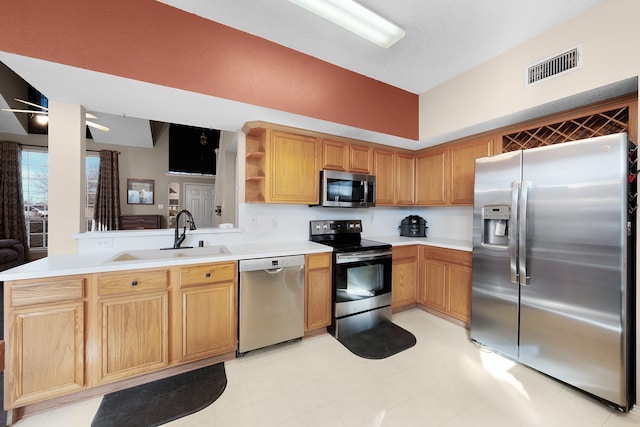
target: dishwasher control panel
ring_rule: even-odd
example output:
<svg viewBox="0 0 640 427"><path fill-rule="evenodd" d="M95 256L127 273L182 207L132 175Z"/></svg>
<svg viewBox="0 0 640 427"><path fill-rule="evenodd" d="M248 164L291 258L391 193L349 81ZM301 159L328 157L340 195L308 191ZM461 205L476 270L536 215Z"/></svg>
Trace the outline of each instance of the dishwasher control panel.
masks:
<svg viewBox="0 0 640 427"><path fill-rule="evenodd" d="M262 258L242 260L239 261L239 272L246 271L266 270L275 269L298 266L304 266L304 255L293 255L295 256L278 257Z"/></svg>

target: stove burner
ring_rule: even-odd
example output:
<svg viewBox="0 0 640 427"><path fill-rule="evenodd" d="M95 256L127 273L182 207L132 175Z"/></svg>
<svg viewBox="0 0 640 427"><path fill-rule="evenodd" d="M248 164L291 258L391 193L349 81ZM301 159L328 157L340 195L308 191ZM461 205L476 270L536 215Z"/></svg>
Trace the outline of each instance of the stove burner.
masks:
<svg viewBox="0 0 640 427"><path fill-rule="evenodd" d="M385 243L360 238L362 227L361 220L322 220L320 221L310 221L310 240L319 243L333 247L335 252L342 252L366 250L390 249L392 245Z"/></svg>

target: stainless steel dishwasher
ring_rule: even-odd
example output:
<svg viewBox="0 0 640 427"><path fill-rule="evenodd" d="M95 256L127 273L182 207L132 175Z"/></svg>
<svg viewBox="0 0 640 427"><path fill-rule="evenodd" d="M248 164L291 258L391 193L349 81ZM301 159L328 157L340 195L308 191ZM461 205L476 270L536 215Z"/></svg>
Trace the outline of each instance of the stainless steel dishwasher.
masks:
<svg viewBox="0 0 640 427"><path fill-rule="evenodd" d="M295 256L239 260L239 333L238 354L240 355L248 351L302 337L304 333L304 255Z"/></svg>

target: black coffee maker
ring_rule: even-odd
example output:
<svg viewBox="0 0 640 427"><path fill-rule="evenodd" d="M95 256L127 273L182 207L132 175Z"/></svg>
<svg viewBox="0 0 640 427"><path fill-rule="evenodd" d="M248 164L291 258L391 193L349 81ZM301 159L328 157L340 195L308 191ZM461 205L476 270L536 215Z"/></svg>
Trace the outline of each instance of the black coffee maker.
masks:
<svg viewBox="0 0 640 427"><path fill-rule="evenodd" d="M426 237L426 231L428 227L426 225L426 220L420 216L416 215L411 215L406 217L401 221L400 230L400 235L410 237Z"/></svg>

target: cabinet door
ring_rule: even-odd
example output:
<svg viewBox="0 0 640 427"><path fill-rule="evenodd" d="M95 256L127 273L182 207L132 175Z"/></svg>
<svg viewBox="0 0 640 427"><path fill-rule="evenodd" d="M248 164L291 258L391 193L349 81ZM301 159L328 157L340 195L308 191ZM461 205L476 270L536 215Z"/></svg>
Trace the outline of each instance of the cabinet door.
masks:
<svg viewBox="0 0 640 427"><path fill-rule="evenodd" d="M472 272L471 268L467 266L457 265L451 265L449 271L448 285L449 287L449 311L452 316L467 323L470 323L471 296Z"/></svg>
<svg viewBox="0 0 640 427"><path fill-rule="evenodd" d="M443 149L435 149L422 152L416 156L416 205L423 205L427 206L438 205L444 205L448 203L447 186L447 182L449 162L449 154L447 150Z"/></svg>
<svg viewBox="0 0 640 427"><path fill-rule="evenodd" d="M395 179L395 160L394 153L390 151L378 150L374 150L374 173L376 177L376 205L394 205Z"/></svg>
<svg viewBox="0 0 640 427"><path fill-rule="evenodd" d="M347 171L348 167L348 144L340 142L328 140L322 140L322 150L323 154L322 161L322 168L326 169L342 171Z"/></svg>
<svg viewBox="0 0 640 427"><path fill-rule="evenodd" d="M182 344L181 359L185 360L203 358L234 351L236 347L237 338L236 323L236 311L235 282L215 283L217 284L185 288L181 290L182 312Z"/></svg>
<svg viewBox="0 0 640 427"><path fill-rule="evenodd" d="M447 264L437 260L425 259L423 262L423 276L421 279L420 293L419 297L422 304L443 312L447 311L448 294L447 281Z"/></svg>
<svg viewBox="0 0 640 427"><path fill-rule="evenodd" d="M272 135L270 155L271 159L271 184L270 193L272 202L299 204L317 204L319 200L318 190L319 184L319 170L317 165L316 142L315 138L273 131Z"/></svg>
<svg viewBox="0 0 640 427"><path fill-rule="evenodd" d="M356 173L371 174L372 172L372 155L373 151L371 147L362 146L356 145L349 145L350 153L350 157L349 170Z"/></svg>
<svg viewBox="0 0 640 427"><path fill-rule="evenodd" d="M305 277L305 330L315 329L328 326L331 322L331 304L332 300L331 253L306 255Z"/></svg>
<svg viewBox="0 0 640 427"><path fill-rule="evenodd" d="M400 205L414 205L415 170L415 160L414 155L411 154L397 153L395 157L396 159L396 175L395 198L395 204Z"/></svg>
<svg viewBox="0 0 640 427"><path fill-rule="evenodd" d="M168 362L168 291L133 295L124 293L121 297L109 298L103 298L100 302L101 355L102 359L101 374L101 383L108 382L151 371L167 366Z"/></svg>
<svg viewBox="0 0 640 427"><path fill-rule="evenodd" d="M474 184L475 162L476 159L492 155L492 148L493 140L490 138L472 142L456 147L451 148L450 153L451 157L450 200L451 204L460 204L473 205L474 200Z"/></svg>
<svg viewBox="0 0 640 427"><path fill-rule="evenodd" d="M9 383L9 407L16 407L75 391L81 390L85 386L84 373L84 302L77 302L37 308L26 308L13 311L9 317L10 326L7 341L9 362L7 367L10 373L8 379L13 378Z"/></svg>
<svg viewBox="0 0 640 427"><path fill-rule="evenodd" d="M418 277L417 254L417 246L413 245L409 246L393 247L392 289L392 307L396 308L416 303L416 286Z"/></svg>

